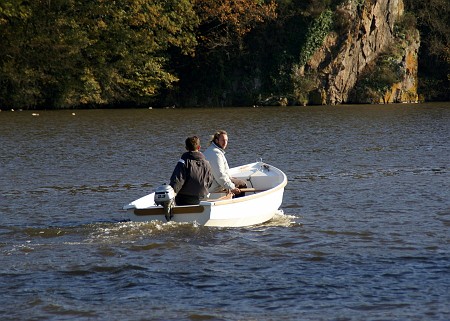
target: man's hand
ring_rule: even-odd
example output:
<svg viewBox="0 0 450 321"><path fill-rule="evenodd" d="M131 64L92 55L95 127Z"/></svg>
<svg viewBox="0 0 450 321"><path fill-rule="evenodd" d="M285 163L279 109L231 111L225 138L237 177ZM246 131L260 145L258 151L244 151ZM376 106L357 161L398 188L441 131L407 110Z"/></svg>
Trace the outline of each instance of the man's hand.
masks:
<svg viewBox="0 0 450 321"><path fill-rule="evenodd" d="M239 188L234 188L236 189L232 189L231 192L235 195L242 193L241 192Z"/></svg>

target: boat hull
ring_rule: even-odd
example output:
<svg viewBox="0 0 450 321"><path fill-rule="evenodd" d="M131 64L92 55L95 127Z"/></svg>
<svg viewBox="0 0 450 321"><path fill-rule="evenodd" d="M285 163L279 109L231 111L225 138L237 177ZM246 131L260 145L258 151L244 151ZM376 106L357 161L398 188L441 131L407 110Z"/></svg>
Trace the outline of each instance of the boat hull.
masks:
<svg viewBox="0 0 450 321"><path fill-rule="evenodd" d="M173 216L170 221L177 222L189 222L206 226L229 227L240 227L260 224L272 219L281 205L283 200L284 188L287 183L287 179L284 173L280 170L270 165L259 162L230 169L232 176L246 180L251 187L251 192L247 192L245 197L230 199L224 199L225 194L213 193L208 199L201 201L199 205L189 206L175 206L172 211ZM151 193L123 207L128 211L129 217L132 221L151 221L155 220L167 222L162 206L157 206L154 202L154 193Z"/></svg>

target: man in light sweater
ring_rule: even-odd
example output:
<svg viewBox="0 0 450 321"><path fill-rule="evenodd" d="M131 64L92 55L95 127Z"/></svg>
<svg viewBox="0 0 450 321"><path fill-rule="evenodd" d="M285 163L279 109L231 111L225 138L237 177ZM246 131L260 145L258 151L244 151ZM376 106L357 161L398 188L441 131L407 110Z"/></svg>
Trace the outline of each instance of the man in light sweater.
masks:
<svg viewBox="0 0 450 321"><path fill-rule="evenodd" d="M214 179L209 191L212 192L218 192L224 189L231 191L236 197L240 197L246 195L239 189L247 187L247 185L245 181L231 177L229 173L229 167L224 153L228 143L228 137L227 132L223 130L219 130L213 135L209 146L204 153L204 155L211 165L212 172Z"/></svg>

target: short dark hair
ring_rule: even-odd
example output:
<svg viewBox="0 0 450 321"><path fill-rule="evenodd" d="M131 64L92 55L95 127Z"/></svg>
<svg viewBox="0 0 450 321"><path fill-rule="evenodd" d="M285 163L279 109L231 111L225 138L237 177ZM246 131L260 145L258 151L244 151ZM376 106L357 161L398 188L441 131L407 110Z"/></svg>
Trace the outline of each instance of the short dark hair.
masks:
<svg viewBox="0 0 450 321"><path fill-rule="evenodd" d="M194 136L186 138L185 142L185 146L188 151L197 151L200 146L200 140L197 136Z"/></svg>

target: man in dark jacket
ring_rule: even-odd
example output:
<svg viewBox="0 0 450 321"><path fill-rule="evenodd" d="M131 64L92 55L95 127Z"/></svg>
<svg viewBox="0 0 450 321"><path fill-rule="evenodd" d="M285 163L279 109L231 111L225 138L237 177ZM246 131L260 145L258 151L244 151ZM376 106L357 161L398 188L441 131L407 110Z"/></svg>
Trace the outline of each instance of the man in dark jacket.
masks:
<svg viewBox="0 0 450 321"><path fill-rule="evenodd" d="M194 205L199 204L200 200L208 195L208 190L213 181L212 171L209 163L200 151L200 140L197 136L187 137L185 142L187 151L182 155L175 168L170 179L170 183L176 194L175 201L177 205Z"/></svg>

